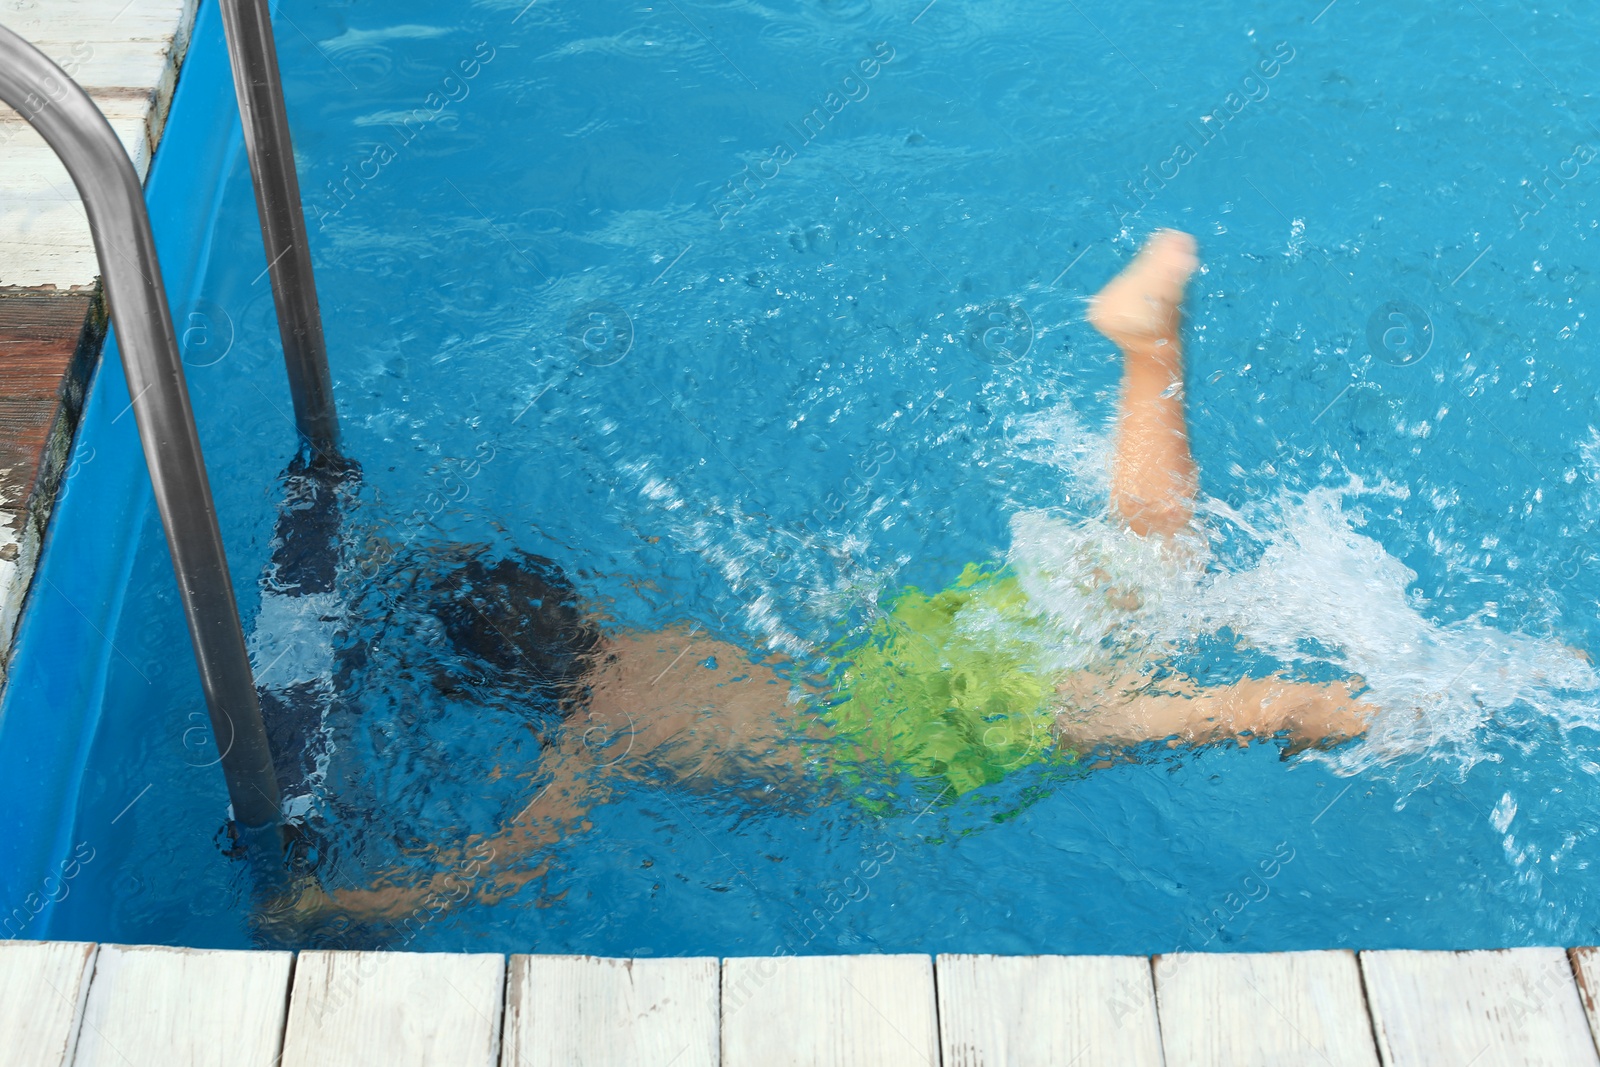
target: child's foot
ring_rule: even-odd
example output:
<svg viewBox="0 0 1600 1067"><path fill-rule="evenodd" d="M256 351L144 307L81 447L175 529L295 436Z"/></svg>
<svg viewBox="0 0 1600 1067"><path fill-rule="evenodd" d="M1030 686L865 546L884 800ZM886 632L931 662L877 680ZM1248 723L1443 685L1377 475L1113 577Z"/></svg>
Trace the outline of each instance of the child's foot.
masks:
<svg viewBox="0 0 1600 1067"><path fill-rule="evenodd" d="M1133 261L1090 301L1088 319L1093 326L1124 350L1145 349L1171 341L1177 335L1179 310L1188 278L1199 267L1195 240L1191 235L1167 228L1154 233Z"/></svg>

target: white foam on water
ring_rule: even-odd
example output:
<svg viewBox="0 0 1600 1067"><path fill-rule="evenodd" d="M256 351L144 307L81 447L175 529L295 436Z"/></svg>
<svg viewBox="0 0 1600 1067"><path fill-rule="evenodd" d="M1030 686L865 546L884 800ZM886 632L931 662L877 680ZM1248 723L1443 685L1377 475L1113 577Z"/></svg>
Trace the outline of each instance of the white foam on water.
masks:
<svg viewBox="0 0 1600 1067"><path fill-rule="evenodd" d="M1200 501L1200 536L1171 545L1135 536L1111 519L1024 511L1013 517L1010 559L1031 599L1063 632L1054 668L1117 671L1150 666L1190 649L1203 637L1231 637L1238 647L1266 653L1313 677L1359 676L1368 688L1363 698L1379 708L1364 739L1318 755L1343 774L1428 763L1425 777L1497 757L1483 739L1484 727L1509 728L1548 718L1566 726L1600 726L1600 679L1583 654L1552 638L1505 630L1485 612L1457 622L1437 623L1415 587L1416 574L1363 532L1363 499L1407 497L1403 487L1365 484L1354 477L1345 485L1259 501L1238 514L1217 500ZM1034 456L1070 472L1101 470L1107 441L1086 449L1075 420L1056 411L1034 425L1068 431L1072 439Z"/></svg>
<svg viewBox="0 0 1600 1067"><path fill-rule="evenodd" d="M649 507L660 509L657 518L677 549L699 557L706 568L720 575L740 604L740 612L746 632L759 636L770 649L802 659L811 653L811 644L787 626L774 600L772 584L767 578L764 569L773 563L774 539L770 526L747 518L738 509L726 507L716 497L687 498L670 477L656 473L648 460L620 465L623 475L637 484L637 491Z"/></svg>

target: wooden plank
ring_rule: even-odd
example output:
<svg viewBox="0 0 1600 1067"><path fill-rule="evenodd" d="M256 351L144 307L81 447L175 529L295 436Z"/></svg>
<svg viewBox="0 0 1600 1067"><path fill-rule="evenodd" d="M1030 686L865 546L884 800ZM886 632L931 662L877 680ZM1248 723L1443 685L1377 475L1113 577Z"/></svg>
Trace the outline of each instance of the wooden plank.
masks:
<svg viewBox="0 0 1600 1067"><path fill-rule="evenodd" d="M1599 1062L1566 953L1558 948L1524 948L1494 951L1450 952L1389 951L1363 952L1360 957L1378 1047L1385 1067L1595 1067Z"/></svg>
<svg viewBox="0 0 1600 1067"><path fill-rule="evenodd" d="M100 275L98 263L80 203L62 201L53 205L31 204L0 219L0 285L53 286L64 289L91 286Z"/></svg>
<svg viewBox="0 0 1600 1067"><path fill-rule="evenodd" d="M936 962L940 1038L944 1067L1060 1067L1161 1067L1163 1062L1149 961L1143 957L940 955Z"/></svg>
<svg viewBox="0 0 1600 1067"><path fill-rule="evenodd" d="M5 209L0 214L0 286L54 285L60 288L89 285L100 274L84 207L65 167L34 130L13 116L16 129L0 123L0 193ZM152 105L148 95L136 91L109 98L95 98L142 177L146 174L152 157L152 142L149 127Z"/></svg>
<svg viewBox="0 0 1600 1067"><path fill-rule="evenodd" d="M1156 957L1154 971L1162 1042L1168 1067L1274 1067L1286 1063L1326 1065L1330 1067L1379 1067L1356 957L1346 950L1263 954L1183 953Z"/></svg>
<svg viewBox="0 0 1600 1067"><path fill-rule="evenodd" d="M719 966L715 958L625 960L575 956L516 956L511 957L502 1063L525 1067L582 1067L625 1064L636 1067L714 1067L718 1064Z"/></svg>
<svg viewBox="0 0 1600 1067"><path fill-rule="evenodd" d="M157 41L170 39L177 35L180 43L186 43L196 7L194 0L50 0L24 6L10 4L0 5L0 22L32 43L88 41L97 42L120 40ZM56 55L51 49L46 48L47 54Z"/></svg>
<svg viewBox="0 0 1600 1067"><path fill-rule="evenodd" d="M73 1067L235 1067L271 1067L278 1055L285 1017L292 952L218 951L142 946L100 946Z"/></svg>
<svg viewBox="0 0 1600 1067"><path fill-rule="evenodd" d="M13 111L0 116L0 184L6 192L6 215L10 214L26 201L78 200L76 188L64 165L38 132ZM153 141L150 126L156 89L135 87L96 91L91 97L108 122L141 179L147 175ZM154 76L162 76L158 67L148 72ZM155 57L148 57L153 68Z"/></svg>
<svg viewBox="0 0 1600 1067"><path fill-rule="evenodd" d="M48 3L0 4L0 22L38 46L86 89L111 124L143 179L168 115L180 65L189 45L197 0L52 0ZM69 287L90 285L99 272L75 190L64 168L34 130L13 110L0 106L0 197L6 208L0 215L0 284Z"/></svg>
<svg viewBox="0 0 1600 1067"><path fill-rule="evenodd" d="M498 954L469 954L304 951L297 961L281 1067L495 1067L498 1057L506 960Z"/></svg>
<svg viewBox="0 0 1600 1067"><path fill-rule="evenodd" d="M97 308L94 290L64 291L0 287L0 379L6 383L4 394L7 399L58 399L64 388L63 376L71 369L87 378L87 366L74 367L74 360L82 358L81 345L86 327L95 326L90 314ZM93 338L97 347L101 336Z"/></svg>
<svg viewBox="0 0 1600 1067"><path fill-rule="evenodd" d="M722 975L722 1060L724 1067L854 1067L865 1063L878 1067L937 1067L939 1054L932 959L921 955L863 955L859 956L737 958L724 960Z"/></svg>
<svg viewBox="0 0 1600 1067"><path fill-rule="evenodd" d="M94 944L70 942L32 942L10 941L0 943L0 1058L0 1067L62 1067L71 1062L95 953Z"/></svg>

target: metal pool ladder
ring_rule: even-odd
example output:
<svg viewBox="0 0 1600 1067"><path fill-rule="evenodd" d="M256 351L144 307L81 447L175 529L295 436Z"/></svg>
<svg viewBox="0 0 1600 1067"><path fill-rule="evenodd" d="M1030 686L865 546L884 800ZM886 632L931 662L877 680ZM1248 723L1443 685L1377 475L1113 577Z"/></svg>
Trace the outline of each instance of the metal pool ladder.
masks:
<svg viewBox="0 0 1600 1067"><path fill-rule="evenodd" d="M237 827L245 841L281 843L282 811L278 784L181 362L141 183L113 129L85 91L36 47L0 25L0 99L11 105L37 130L66 166L86 209L158 511L162 520ZM337 459L338 427L266 0L222 0L222 9L300 436L323 459Z"/></svg>

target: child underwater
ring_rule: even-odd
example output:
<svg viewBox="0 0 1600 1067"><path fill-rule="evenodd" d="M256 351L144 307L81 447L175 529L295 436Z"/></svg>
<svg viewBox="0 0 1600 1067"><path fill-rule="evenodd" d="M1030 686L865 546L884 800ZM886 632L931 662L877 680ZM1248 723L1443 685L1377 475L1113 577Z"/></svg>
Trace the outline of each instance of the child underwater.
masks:
<svg viewBox="0 0 1600 1067"><path fill-rule="evenodd" d="M560 707L560 727L542 738L539 793L497 832L430 844L422 861L446 874L420 878L400 872L362 888L327 889L303 878L292 914L391 917L464 899L499 900L540 875L536 853L586 824L586 813L629 779L691 786L696 781L763 783L761 789L799 792L820 776L849 791L885 783L927 799L959 797L1025 765L1166 740L1173 745L1284 734L1299 745L1330 745L1362 734L1376 708L1361 699L1361 680L1312 683L1274 674L1211 686L1187 676L1158 655L1132 659L1071 654L1072 630L1030 593L1041 577L1026 566L970 564L942 591L903 590L867 630L827 650L839 667L804 707L791 702L792 683L736 646L688 629L606 635L580 614L574 588L549 560L515 556L492 563L457 552L456 573L433 586L450 591L439 618L462 654ZM1110 520L1154 560L1179 559L1193 546L1197 474L1188 441L1180 332L1183 295L1198 261L1193 237L1166 229L1153 235L1136 258L1089 303L1089 322L1122 350L1123 372L1110 485ZM1084 572L1091 597L1138 600L1091 564ZM707 669L718 661L739 671Z"/></svg>

